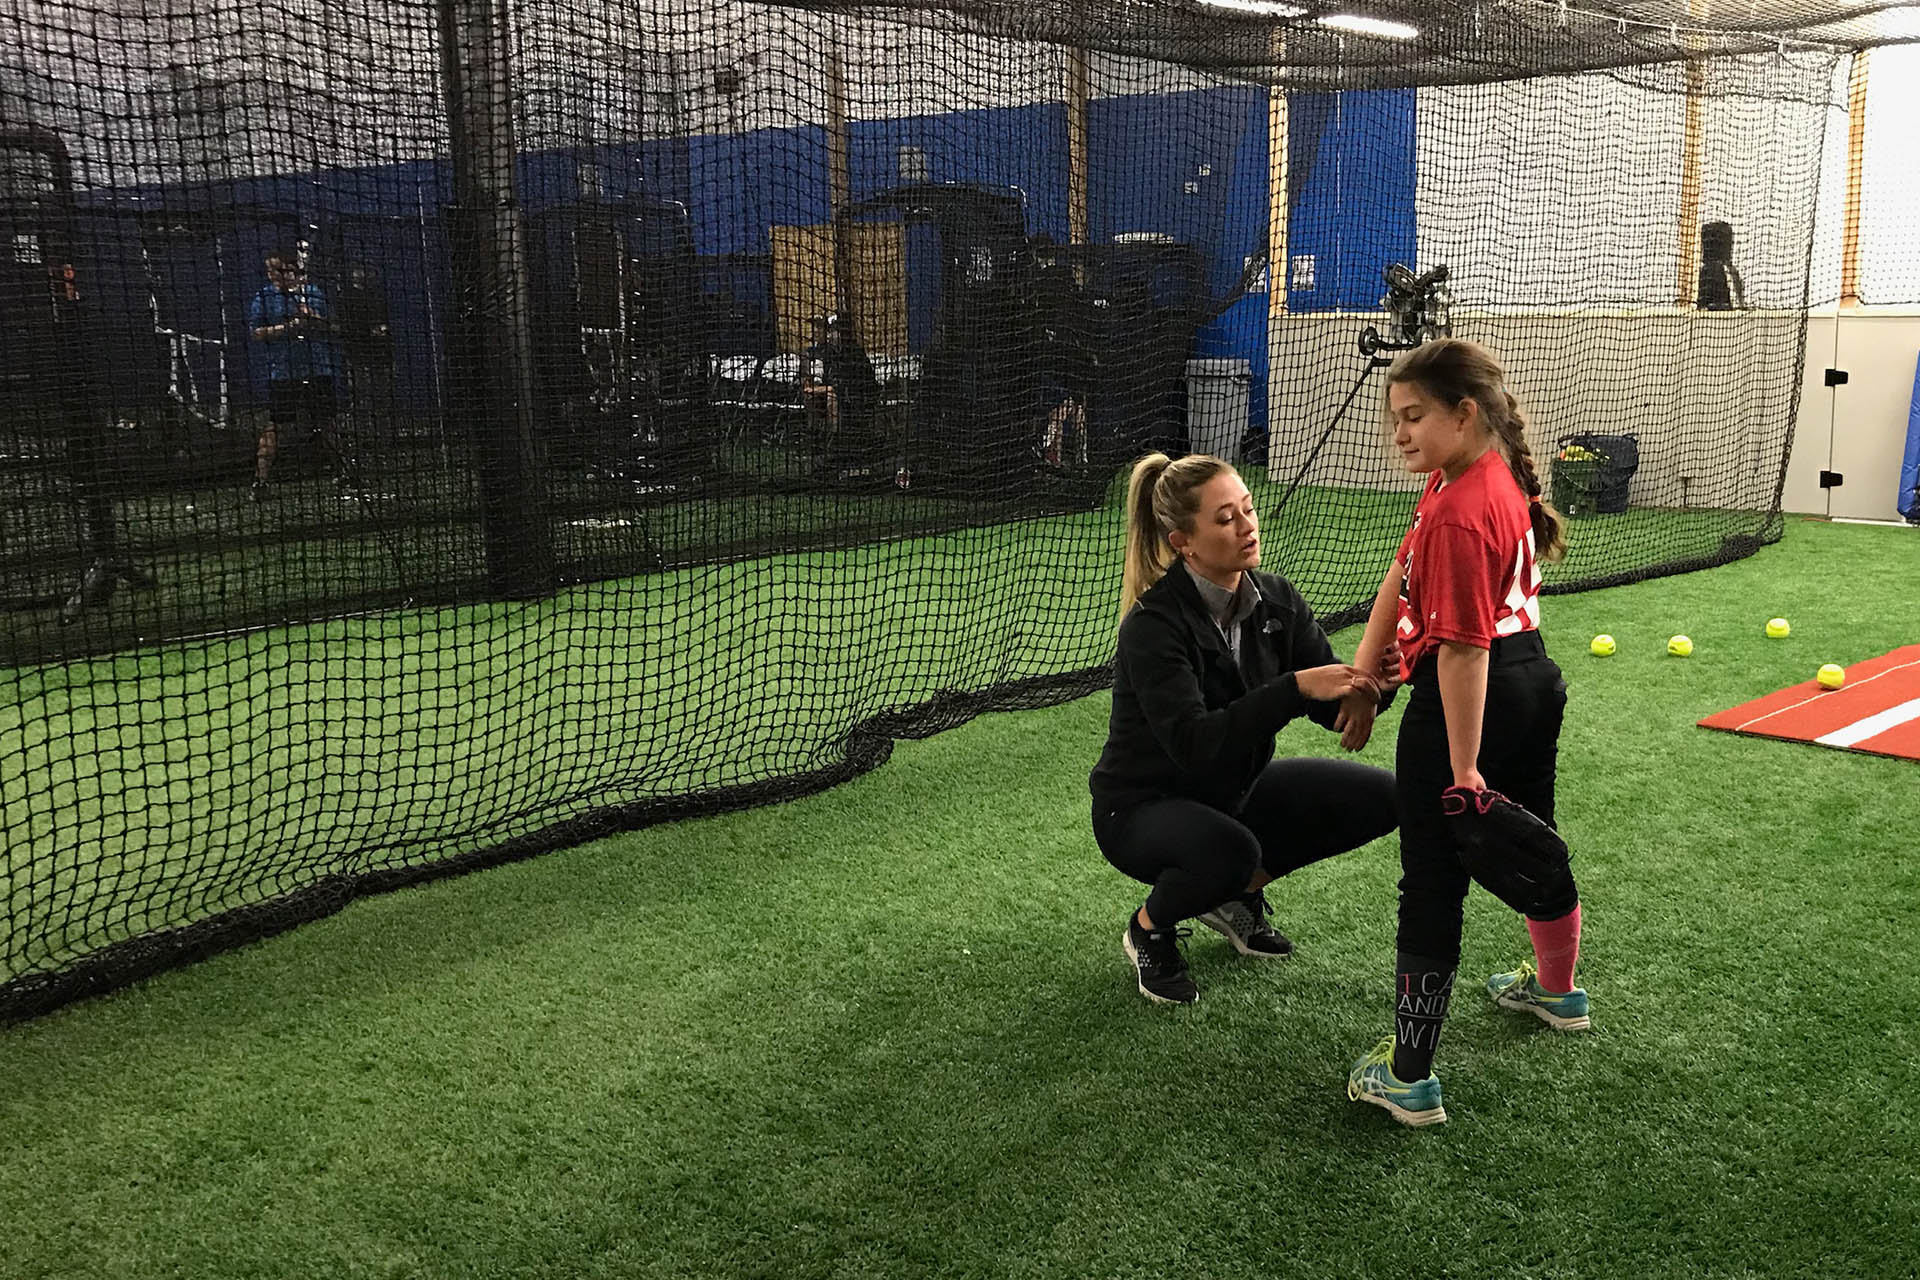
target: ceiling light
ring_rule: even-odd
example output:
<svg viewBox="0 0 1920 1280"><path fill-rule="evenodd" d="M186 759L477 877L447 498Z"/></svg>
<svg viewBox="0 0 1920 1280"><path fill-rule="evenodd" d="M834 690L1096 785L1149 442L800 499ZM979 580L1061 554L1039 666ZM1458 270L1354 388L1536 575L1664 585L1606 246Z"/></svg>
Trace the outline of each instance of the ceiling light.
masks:
<svg viewBox="0 0 1920 1280"><path fill-rule="evenodd" d="M1401 23L1354 15L1336 14L1318 17L1317 21L1320 25L1344 31L1390 39L1409 40L1419 38L1418 28Z"/></svg>
<svg viewBox="0 0 1920 1280"><path fill-rule="evenodd" d="M1305 16L1308 10L1298 5L1277 2L1277 0L1198 0L1202 6L1216 8L1253 16L1280 18L1296 18Z"/></svg>

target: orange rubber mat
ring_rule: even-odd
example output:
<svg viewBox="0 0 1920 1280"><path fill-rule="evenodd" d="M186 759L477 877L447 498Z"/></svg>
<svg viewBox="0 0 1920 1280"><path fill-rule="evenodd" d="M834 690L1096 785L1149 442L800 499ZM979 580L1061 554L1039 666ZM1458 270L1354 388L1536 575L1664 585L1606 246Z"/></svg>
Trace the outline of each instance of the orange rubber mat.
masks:
<svg viewBox="0 0 1920 1280"><path fill-rule="evenodd" d="M1848 667L1844 686L1829 691L1810 680L1698 721L1704 727L1920 761L1920 643Z"/></svg>

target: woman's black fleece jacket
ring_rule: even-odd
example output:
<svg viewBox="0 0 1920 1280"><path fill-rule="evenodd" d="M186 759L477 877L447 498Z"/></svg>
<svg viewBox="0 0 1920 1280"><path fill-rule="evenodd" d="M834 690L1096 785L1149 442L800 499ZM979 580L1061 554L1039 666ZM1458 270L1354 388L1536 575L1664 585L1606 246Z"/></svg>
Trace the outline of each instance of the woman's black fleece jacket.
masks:
<svg viewBox="0 0 1920 1280"><path fill-rule="evenodd" d="M1302 713L1331 730L1339 709L1337 702L1308 701L1299 690L1293 672L1339 661L1306 602L1284 577L1249 571L1260 600L1242 625L1238 664L1184 565L1176 564L1142 597L1121 624L1115 661L1109 738L1089 780L1096 806L1119 811L1152 799L1183 796L1233 814L1273 755L1275 732Z"/></svg>

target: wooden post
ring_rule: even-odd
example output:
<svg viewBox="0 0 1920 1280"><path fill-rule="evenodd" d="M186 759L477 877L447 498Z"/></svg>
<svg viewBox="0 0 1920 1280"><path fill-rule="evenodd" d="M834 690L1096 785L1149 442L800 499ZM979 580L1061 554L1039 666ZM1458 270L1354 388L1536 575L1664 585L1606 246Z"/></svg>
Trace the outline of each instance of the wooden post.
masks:
<svg viewBox="0 0 1920 1280"><path fill-rule="evenodd" d="M1843 307L1861 306L1859 255L1862 203L1862 187L1869 65L1869 52L1863 48L1854 54L1850 71L1848 97L1849 123L1840 302Z"/></svg>
<svg viewBox="0 0 1920 1280"><path fill-rule="evenodd" d="M861 337L857 318L851 314L851 238L847 210L851 202L850 157L850 135L847 114L847 87L845 62L835 34L835 46L828 55L826 74L828 172L830 221L832 227L835 309L854 336Z"/></svg>
<svg viewBox="0 0 1920 1280"><path fill-rule="evenodd" d="M1268 226L1268 314L1270 339L1277 321L1287 310L1289 279L1288 247L1290 162L1289 109L1285 79L1286 42L1277 31L1271 41L1274 79L1268 90L1269 221Z"/></svg>
<svg viewBox="0 0 1920 1280"><path fill-rule="evenodd" d="M1090 239L1088 200L1090 177L1088 106L1090 94L1090 73L1088 52L1084 47L1072 46L1067 48L1065 97L1068 147L1068 198L1069 242L1075 245L1086 245Z"/></svg>
<svg viewBox="0 0 1920 1280"><path fill-rule="evenodd" d="M1268 466L1270 476L1278 477L1279 455L1273 443L1276 437L1277 417L1285 403L1280 386L1282 363L1273 357L1287 311L1290 276L1289 255L1290 118L1286 84L1286 41L1277 31L1270 42L1272 79L1268 89L1268 149L1267 322L1264 340L1268 358L1267 395Z"/></svg>
<svg viewBox="0 0 1920 1280"><path fill-rule="evenodd" d="M1686 97L1679 215L1678 220L1679 246L1675 299L1678 307L1690 308L1696 305L1701 258L1701 224L1704 142L1704 96L1707 85L1706 66L1698 36L1687 37L1692 53L1685 62ZM1707 17L1707 0L1688 0L1687 11L1690 19L1699 20Z"/></svg>

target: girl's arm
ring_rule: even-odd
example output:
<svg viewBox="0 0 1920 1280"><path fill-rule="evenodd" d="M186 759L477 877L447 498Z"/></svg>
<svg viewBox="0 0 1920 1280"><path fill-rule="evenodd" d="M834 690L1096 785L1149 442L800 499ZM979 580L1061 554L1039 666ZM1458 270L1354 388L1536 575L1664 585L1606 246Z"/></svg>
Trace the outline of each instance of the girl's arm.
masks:
<svg viewBox="0 0 1920 1280"><path fill-rule="evenodd" d="M1353 665L1371 674L1378 669L1381 655L1394 640L1398 623L1398 603L1402 582L1402 568L1396 555L1377 592L1362 637L1357 649Z"/></svg>
<svg viewBox="0 0 1920 1280"><path fill-rule="evenodd" d="M1334 727L1341 735L1341 746L1350 751L1358 751L1369 739L1374 718L1389 699L1386 691L1398 684L1397 657L1393 679L1390 683L1381 669L1382 659L1397 637L1398 603L1402 580L1402 568L1396 555L1376 594L1362 638L1356 650L1353 666L1377 679L1374 690L1358 690L1344 699Z"/></svg>
<svg viewBox="0 0 1920 1280"><path fill-rule="evenodd" d="M1439 647L1437 655L1437 675L1447 727L1448 744L1454 785L1476 790L1485 789L1485 783L1476 766L1481 745L1490 653L1489 649L1445 640Z"/></svg>

